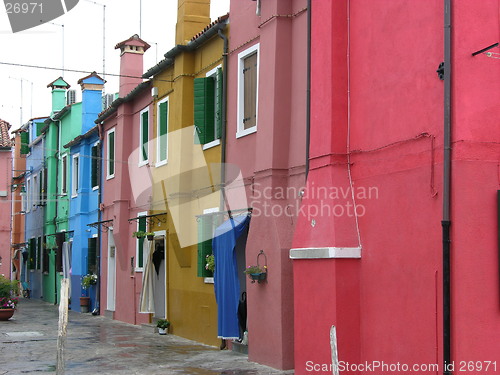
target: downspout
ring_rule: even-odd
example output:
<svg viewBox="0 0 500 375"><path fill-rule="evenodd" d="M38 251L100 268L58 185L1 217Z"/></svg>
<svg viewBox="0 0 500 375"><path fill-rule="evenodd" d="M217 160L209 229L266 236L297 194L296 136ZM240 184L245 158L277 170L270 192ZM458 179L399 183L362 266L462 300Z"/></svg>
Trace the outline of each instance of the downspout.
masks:
<svg viewBox="0 0 500 375"><path fill-rule="evenodd" d="M101 233L102 227L99 223L97 230L98 240L97 248L98 246L97 263L97 272L96 297L96 305L92 312L92 315L99 315L100 311L100 303L101 269ZM102 170L100 161L103 160L101 152L102 148L101 147L101 125L98 126L98 135L99 141L97 151L98 149L98 171L97 176L99 189L98 187L98 222L101 223L102 217L101 211L102 195L102 179L101 172Z"/></svg>
<svg viewBox="0 0 500 375"><path fill-rule="evenodd" d="M227 106L227 88L228 66L228 38L224 34L222 29L219 29L218 32L219 37L223 39L224 44L223 51L223 78L222 101L222 114L221 122L222 120L221 133L221 193L220 210L224 212L224 206L226 198L225 195L225 175L226 147L226 134L227 118L226 114Z"/></svg>
<svg viewBox="0 0 500 375"><path fill-rule="evenodd" d="M312 1L308 0L307 5L307 64L306 71L307 69L306 85L306 150L305 173L305 180L307 181L310 166L309 162L310 152L310 129L311 95L311 22L312 14L311 9Z"/></svg>
<svg viewBox="0 0 500 375"><path fill-rule="evenodd" d="M450 229L451 224L450 217L451 174L451 76L452 78L451 61L451 0L444 0L444 149L443 172L443 209L442 230L443 279L443 359L444 365L442 374L447 375L452 373L448 367L451 363L451 269L450 260L451 256Z"/></svg>

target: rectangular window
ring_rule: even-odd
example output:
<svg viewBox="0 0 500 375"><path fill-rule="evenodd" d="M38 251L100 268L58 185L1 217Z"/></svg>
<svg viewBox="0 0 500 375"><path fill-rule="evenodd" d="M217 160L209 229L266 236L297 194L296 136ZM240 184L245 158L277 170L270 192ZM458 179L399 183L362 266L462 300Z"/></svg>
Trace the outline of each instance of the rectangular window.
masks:
<svg viewBox="0 0 500 375"><path fill-rule="evenodd" d="M32 270L35 269L36 265L36 238L31 238L28 245L29 247L29 254L28 265L28 269Z"/></svg>
<svg viewBox="0 0 500 375"><path fill-rule="evenodd" d="M88 248L87 267L88 273L95 274L97 274L98 254L98 239L97 237L93 237L88 239Z"/></svg>
<svg viewBox="0 0 500 375"><path fill-rule="evenodd" d="M26 212L30 212L31 211L32 199L31 180L30 178L27 178L26 183Z"/></svg>
<svg viewBox="0 0 500 375"><path fill-rule="evenodd" d="M237 137L248 135L256 131L257 127L258 99L258 86L259 64L259 44L257 44L238 54L238 116Z"/></svg>
<svg viewBox="0 0 500 375"><path fill-rule="evenodd" d="M67 193L67 181L68 161L68 155L66 154L62 156L62 177L61 189L61 193L62 195L66 195Z"/></svg>
<svg viewBox="0 0 500 375"><path fill-rule="evenodd" d="M137 240L136 253L136 266L138 269L142 269L144 265L144 250L145 238L138 238ZM147 216L147 212L140 212L137 217L141 217L138 221L137 224L137 231L142 231L146 232L147 230L147 222L145 217L143 219L141 216Z"/></svg>
<svg viewBox="0 0 500 375"><path fill-rule="evenodd" d="M149 109L147 108L140 112L140 148L139 165L143 165L147 164L149 156L148 142L149 138Z"/></svg>
<svg viewBox="0 0 500 375"><path fill-rule="evenodd" d="M99 148L99 144L95 144L91 149L91 184L93 189L97 188L99 185L99 154L100 156Z"/></svg>
<svg viewBox="0 0 500 375"><path fill-rule="evenodd" d="M44 204L46 204L47 197L48 175L48 169L46 166L43 171L43 176L42 195L42 199Z"/></svg>
<svg viewBox="0 0 500 375"><path fill-rule="evenodd" d="M204 210L204 213L209 215L198 216L198 235L197 276L200 277L213 277L213 272L206 269L206 257L213 254L212 245L212 239L215 230L221 221L221 215L210 215L209 213L219 211L216 208Z"/></svg>
<svg viewBox="0 0 500 375"><path fill-rule="evenodd" d="M32 196L32 205L34 209L38 204L38 197L39 191L38 193L39 185L39 175L34 175L33 178L33 182L32 191L33 189Z"/></svg>
<svg viewBox="0 0 500 375"><path fill-rule="evenodd" d="M168 150L168 98L166 98L158 103L158 107L157 114L158 112L157 131L157 166L165 164L167 162Z"/></svg>
<svg viewBox="0 0 500 375"><path fill-rule="evenodd" d="M72 197L74 197L78 195L79 189L79 154L75 154L77 155L73 155L72 160Z"/></svg>
<svg viewBox="0 0 500 375"><path fill-rule="evenodd" d="M113 129L107 132L107 138L107 179L113 178L115 173L115 129Z"/></svg>

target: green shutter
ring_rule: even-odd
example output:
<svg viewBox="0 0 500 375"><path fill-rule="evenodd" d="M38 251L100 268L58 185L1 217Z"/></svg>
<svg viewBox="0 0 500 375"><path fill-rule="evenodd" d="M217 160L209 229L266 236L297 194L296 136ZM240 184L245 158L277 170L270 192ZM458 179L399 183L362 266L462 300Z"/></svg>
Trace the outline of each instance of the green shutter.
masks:
<svg viewBox="0 0 500 375"><path fill-rule="evenodd" d="M167 143L168 121L168 102L166 101L161 103L160 102L159 111L160 121L159 132L158 137L159 135L159 161L167 160Z"/></svg>
<svg viewBox="0 0 500 375"><path fill-rule="evenodd" d="M148 148L147 146L149 134L148 135L149 125L149 112L147 111L142 113L142 122L141 126L142 130L142 137L141 141L142 145L142 149L143 161L149 160L148 159Z"/></svg>
<svg viewBox="0 0 500 375"><path fill-rule="evenodd" d="M21 135L21 147L20 149L21 155L25 155L29 153L30 152L29 143L29 132L23 132L19 135Z"/></svg>
<svg viewBox="0 0 500 375"><path fill-rule="evenodd" d="M216 132L215 139L221 139L222 135L222 130L223 122L222 124L223 116L223 79L222 68L218 67L216 75L216 114L215 118L216 124Z"/></svg>
<svg viewBox="0 0 500 375"><path fill-rule="evenodd" d="M98 186L98 146L93 146L91 150L92 159L91 162L91 184L92 188Z"/></svg>
<svg viewBox="0 0 500 375"><path fill-rule="evenodd" d="M36 269L41 269L42 250L42 239L43 238L39 237L37 238L37 242L36 261Z"/></svg>
<svg viewBox="0 0 500 375"><path fill-rule="evenodd" d="M35 269L36 261L36 240L35 238L31 238L29 241L29 250L28 269L31 269L29 270Z"/></svg>
<svg viewBox="0 0 500 375"><path fill-rule="evenodd" d="M194 78L194 124L201 144L205 144L214 140L215 97L214 81L214 77L208 77L204 78Z"/></svg>
<svg viewBox="0 0 500 375"><path fill-rule="evenodd" d="M37 137L41 135L42 134L42 130L44 126L44 124L42 123L33 123L33 126L37 127L36 128L36 135Z"/></svg>
<svg viewBox="0 0 500 375"><path fill-rule="evenodd" d="M114 164L115 144L115 134L116 133L113 132L109 133L109 148L108 152L109 156L108 161L108 175L110 176L114 175L115 166Z"/></svg>
<svg viewBox="0 0 500 375"><path fill-rule="evenodd" d="M199 239L198 246L198 258L197 277L212 277L213 273L205 268L206 264L206 256L212 254L212 237L213 233L212 220L212 216L203 216L198 218L198 235Z"/></svg>
<svg viewBox="0 0 500 375"><path fill-rule="evenodd" d="M137 263L139 268L143 268L143 260L144 242L144 238L137 239L138 243L138 252L137 257L138 255ZM138 231L142 231L146 232L146 218L140 218L138 221Z"/></svg>
<svg viewBox="0 0 500 375"><path fill-rule="evenodd" d="M97 274L97 238L93 237L88 239L88 252L87 265L88 273L92 273Z"/></svg>

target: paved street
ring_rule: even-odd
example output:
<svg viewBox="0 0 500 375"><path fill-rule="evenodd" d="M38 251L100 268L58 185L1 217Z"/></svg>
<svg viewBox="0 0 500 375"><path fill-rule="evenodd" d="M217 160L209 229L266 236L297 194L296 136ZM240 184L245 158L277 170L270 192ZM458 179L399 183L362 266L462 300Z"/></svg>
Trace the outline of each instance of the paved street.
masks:
<svg viewBox="0 0 500 375"><path fill-rule="evenodd" d="M226 350L222 351L171 335L159 336L152 327L132 325L111 320L104 317L78 313L70 311L65 355L66 359L66 375L95 373L106 374L163 374L216 375L292 374L294 372L281 372L248 361L246 356ZM24 374L45 372L55 373L58 314L58 306L35 300L21 300L14 317L9 321L0 321L0 375Z"/></svg>

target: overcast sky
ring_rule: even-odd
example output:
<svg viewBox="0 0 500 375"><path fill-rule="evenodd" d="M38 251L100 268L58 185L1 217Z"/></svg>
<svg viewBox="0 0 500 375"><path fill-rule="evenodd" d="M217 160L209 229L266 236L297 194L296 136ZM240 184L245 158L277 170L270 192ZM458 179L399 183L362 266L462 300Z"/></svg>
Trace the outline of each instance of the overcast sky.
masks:
<svg viewBox="0 0 500 375"><path fill-rule="evenodd" d="M119 74L119 51L113 48L117 43L127 39L134 34L140 34L141 38L152 45L143 58L145 71L162 59L164 54L174 46L176 17L177 13L177 0L80 0L77 6L66 14L54 20L52 24L46 24L18 33L12 33L8 17L4 6L0 3L0 118L9 122L15 128L20 127L22 110L22 124L34 117L48 116L51 110L50 89L46 85L62 75L63 55L63 33L64 35L64 69L82 71L80 72L65 71L64 78L77 92L77 101L80 97L80 88L77 84L78 80L93 71L103 72L103 9L105 4L105 73L112 74ZM213 20L229 11L229 0L211 0L211 16ZM106 92L111 93L118 91L118 78L106 74ZM56 68L55 70L19 67L14 64L34 65L44 67ZM142 1L142 17L139 15Z"/></svg>

